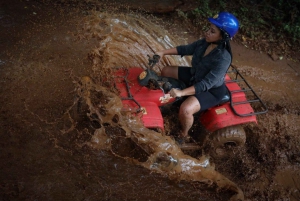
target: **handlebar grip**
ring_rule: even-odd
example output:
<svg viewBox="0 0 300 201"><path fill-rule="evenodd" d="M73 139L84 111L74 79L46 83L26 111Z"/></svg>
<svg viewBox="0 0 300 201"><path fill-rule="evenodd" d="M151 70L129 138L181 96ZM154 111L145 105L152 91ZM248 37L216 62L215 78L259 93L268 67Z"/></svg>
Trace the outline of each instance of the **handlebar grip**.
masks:
<svg viewBox="0 0 300 201"><path fill-rule="evenodd" d="M160 56L156 54L154 55L153 56L153 60L157 62L156 63L160 60Z"/></svg>
<svg viewBox="0 0 300 201"><path fill-rule="evenodd" d="M152 69L153 68L155 64L159 62L160 56L155 54L156 55L153 55L152 59L148 54L147 57L148 55L149 65Z"/></svg>

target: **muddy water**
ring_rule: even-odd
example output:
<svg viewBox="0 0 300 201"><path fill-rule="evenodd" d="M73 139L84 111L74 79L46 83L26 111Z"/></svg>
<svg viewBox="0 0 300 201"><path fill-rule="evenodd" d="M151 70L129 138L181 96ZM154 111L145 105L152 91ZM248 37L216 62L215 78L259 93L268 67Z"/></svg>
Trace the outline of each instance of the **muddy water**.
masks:
<svg viewBox="0 0 300 201"><path fill-rule="evenodd" d="M260 55L234 44L235 63L257 89L262 97L267 103L270 110L268 114L258 117L259 125L246 125L247 142L245 147L239 149L231 158L209 161L205 155L199 154L199 158L194 158L182 153L171 138L143 128L138 120L121 111L120 101L110 86L111 71L113 67L147 66L147 54L151 54L161 48L171 47L184 42L183 38L174 36L166 31L161 20L149 16L132 13L92 12L82 12L72 15L72 10L58 7L54 10L41 4L26 2L5 5L1 12L1 56L0 60L1 80L1 176L1 185L0 192L2 200L227 200L238 192L245 195L245 200L299 200L299 164L300 160L299 143L299 101L298 88L288 86L296 86L300 81L293 69L282 68L282 64L268 64L264 55L257 59ZM159 72L164 65L185 65L190 61L175 57L167 57L154 69ZM172 124L172 119L166 119L167 124ZM194 131L200 126L195 124ZM287 84L282 87L282 80ZM253 58L259 60L253 63Z"/></svg>

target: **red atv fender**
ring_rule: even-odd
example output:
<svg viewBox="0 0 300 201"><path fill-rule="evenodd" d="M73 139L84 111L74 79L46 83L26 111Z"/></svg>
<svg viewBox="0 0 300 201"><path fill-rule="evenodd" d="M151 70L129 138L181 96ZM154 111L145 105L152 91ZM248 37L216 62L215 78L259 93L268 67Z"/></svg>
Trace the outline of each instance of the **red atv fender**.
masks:
<svg viewBox="0 0 300 201"><path fill-rule="evenodd" d="M120 96L122 100L124 110L125 109L136 111L142 114L141 118L145 127L150 128L158 128L164 131L164 123L159 106L161 106L175 101L175 98L173 98L168 94L164 94L163 90L157 90L149 89L145 86L141 86L138 81L138 77L144 70L139 67L133 67L129 69L119 69L114 73L115 77L115 87L119 90Z"/></svg>
<svg viewBox="0 0 300 201"><path fill-rule="evenodd" d="M211 108L204 112L200 116L200 121L205 127L208 131L213 132L222 128L241 124L250 123L252 122L257 123L256 116L252 107L248 101L246 95L241 88L237 83L232 81L230 77L226 74L225 81L226 85L231 95L231 103L229 101L224 104L217 106ZM233 109L234 106L234 111Z"/></svg>

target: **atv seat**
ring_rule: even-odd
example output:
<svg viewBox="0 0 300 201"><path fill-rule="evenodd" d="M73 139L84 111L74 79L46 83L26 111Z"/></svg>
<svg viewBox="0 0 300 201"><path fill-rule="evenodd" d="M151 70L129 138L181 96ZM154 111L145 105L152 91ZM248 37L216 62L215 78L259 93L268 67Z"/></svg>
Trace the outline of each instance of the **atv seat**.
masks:
<svg viewBox="0 0 300 201"><path fill-rule="evenodd" d="M225 94L218 105L221 105L225 103L230 101L230 97L229 94Z"/></svg>

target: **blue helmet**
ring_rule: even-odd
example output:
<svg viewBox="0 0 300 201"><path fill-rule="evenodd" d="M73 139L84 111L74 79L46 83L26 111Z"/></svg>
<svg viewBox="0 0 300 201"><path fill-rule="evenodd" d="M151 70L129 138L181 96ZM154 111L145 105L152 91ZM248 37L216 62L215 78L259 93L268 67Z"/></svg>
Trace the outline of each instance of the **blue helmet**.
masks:
<svg viewBox="0 0 300 201"><path fill-rule="evenodd" d="M239 23L237 19L233 14L226 12L220 12L220 13L216 15L212 18L208 18L209 21L220 29L228 34L229 34L230 37L233 37L237 32L239 28Z"/></svg>

